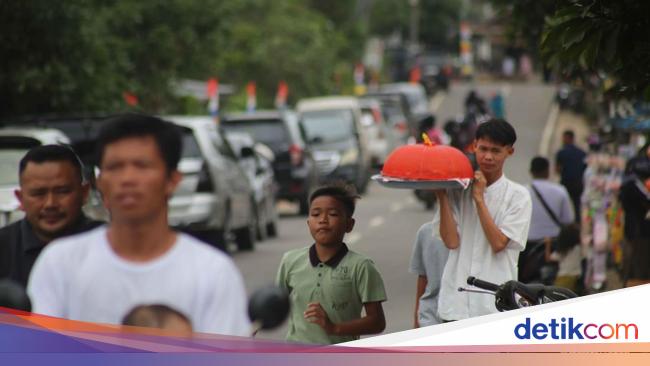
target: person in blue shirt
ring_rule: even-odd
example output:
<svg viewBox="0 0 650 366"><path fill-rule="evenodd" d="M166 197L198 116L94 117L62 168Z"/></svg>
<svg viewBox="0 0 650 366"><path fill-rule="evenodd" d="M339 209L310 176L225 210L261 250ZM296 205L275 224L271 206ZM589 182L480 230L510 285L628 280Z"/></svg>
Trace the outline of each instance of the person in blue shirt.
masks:
<svg viewBox="0 0 650 366"><path fill-rule="evenodd" d="M557 173L561 176L560 182L567 190L574 206L575 218L576 222L580 223L580 198L584 189L583 176L586 166L585 159L587 154L581 149L575 145L575 133L571 130L565 130L562 135L563 147L557 152L555 160Z"/></svg>

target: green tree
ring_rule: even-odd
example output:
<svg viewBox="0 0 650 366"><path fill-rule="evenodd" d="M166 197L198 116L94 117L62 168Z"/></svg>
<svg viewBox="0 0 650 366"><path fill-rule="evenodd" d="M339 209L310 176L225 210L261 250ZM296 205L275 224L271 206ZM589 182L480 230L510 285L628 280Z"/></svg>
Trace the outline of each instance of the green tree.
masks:
<svg viewBox="0 0 650 366"><path fill-rule="evenodd" d="M532 55L539 56L539 46L542 39L542 35L547 17L553 14L562 0L491 0L502 19L507 20L506 27L508 37L513 44L519 40L523 40L525 46Z"/></svg>
<svg viewBox="0 0 650 366"><path fill-rule="evenodd" d="M566 71L584 70L594 72L602 71L616 78L618 82L616 89L617 93L636 95L644 95L646 99L650 99L650 30L650 3L643 1L624 0L620 1L592 0L574 0L564 4L549 18L541 46L541 50L548 63Z"/></svg>
<svg viewBox="0 0 650 366"><path fill-rule="evenodd" d="M90 2L79 0L60 1L55 4L48 0L14 1L0 1L0 101L0 119L11 116L39 114L60 111L73 112L104 109L117 104L124 78L120 77L117 65L112 62L105 39Z"/></svg>

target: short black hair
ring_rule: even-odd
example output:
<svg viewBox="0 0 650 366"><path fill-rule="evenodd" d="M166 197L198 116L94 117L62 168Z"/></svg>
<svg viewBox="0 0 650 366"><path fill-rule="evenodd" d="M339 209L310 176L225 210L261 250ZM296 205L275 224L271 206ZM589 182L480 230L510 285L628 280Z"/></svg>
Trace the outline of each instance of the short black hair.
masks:
<svg viewBox="0 0 650 366"><path fill-rule="evenodd" d="M530 172L533 174L540 174L547 173L549 170L550 165L549 160L545 158L540 156L536 156L531 160L530 167Z"/></svg>
<svg viewBox="0 0 650 366"><path fill-rule="evenodd" d="M356 189L353 185L337 181L324 184L315 189L311 194L309 200L310 205L317 198L323 196L329 196L337 200L342 203L349 217L352 217L354 213L356 205L356 200L361 197L357 193Z"/></svg>
<svg viewBox="0 0 650 366"><path fill-rule="evenodd" d="M38 164L46 162L68 162L76 169L79 174L80 183L83 181L83 168L80 159L70 147L62 145L55 145L52 144L48 145L41 145L30 149L20 161L18 174L21 176L29 162L38 163Z"/></svg>
<svg viewBox="0 0 650 366"><path fill-rule="evenodd" d="M182 144L180 128L173 124L153 116L141 114L124 114L107 120L100 129L98 136L96 148L96 164L100 167L106 146L119 140L134 137L144 137L149 136L153 137L169 172L176 170L181 154L182 148Z"/></svg>
<svg viewBox="0 0 650 366"><path fill-rule="evenodd" d="M191 327L192 325L190 320L181 312L166 305L158 304L152 304L150 305L140 305L135 307L125 315L122 321L122 325L158 328L163 328L171 317L175 316L187 322Z"/></svg>
<svg viewBox="0 0 650 366"><path fill-rule="evenodd" d="M479 125L475 134L475 139L487 138L495 143L506 146L513 146L517 138L516 133L512 125L503 119L493 118Z"/></svg>
<svg viewBox="0 0 650 366"><path fill-rule="evenodd" d="M575 137L575 134L573 130L566 130L563 132L563 136L568 137L572 139L576 138Z"/></svg>

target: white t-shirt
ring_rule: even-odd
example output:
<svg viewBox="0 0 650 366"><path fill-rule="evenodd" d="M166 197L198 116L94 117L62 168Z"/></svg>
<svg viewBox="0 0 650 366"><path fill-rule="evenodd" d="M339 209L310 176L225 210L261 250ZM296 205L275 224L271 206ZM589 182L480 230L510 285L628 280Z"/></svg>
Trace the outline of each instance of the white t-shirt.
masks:
<svg viewBox="0 0 650 366"><path fill-rule="evenodd" d="M247 299L240 272L228 256L189 236L179 233L175 244L164 255L145 263L130 262L118 256L108 243L106 225L88 232L49 243L35 262L28 285L28 293L32 301L34 313L75 320L103 323L120 324L123 317L137 305L160 304L169 306L186 315L192 323L194 331L229 335L250 336L250 323L247 316Z"/></svg>
<svg viewBox="0 0 650 366"><path fill-rule="evenodd" d="M483 231L472 195L472 187L462 190L449 190L448 194L460 239L460 244L458 248L451 250L443 273L438 305L439 318L446 320L458 320L497 312L494 295L459 292L458 287L467 287L467 277L471 276L497 284L517 279L517 264L519 252L525 248L531 217L531 198L526 188L503 176L486 188L484 196L486 205L495 223L504 235L510 239L505 249L497 253L494 252ZM440 238L439 229L439 208L434 217L434 235Z"/></svg>

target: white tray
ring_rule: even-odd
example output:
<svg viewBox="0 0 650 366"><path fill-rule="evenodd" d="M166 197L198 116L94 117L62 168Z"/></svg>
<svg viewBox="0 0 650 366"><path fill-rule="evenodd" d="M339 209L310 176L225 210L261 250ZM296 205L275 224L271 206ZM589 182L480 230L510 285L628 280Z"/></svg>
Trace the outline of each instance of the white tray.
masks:
<svg viewBox="0 0 650 366"><path fill-rule="evenodd" d="M468 179L465 185L463 180L459 179L447 180L403 180L395 178L385 177L380 174L376 174L371 179L388 188L407 189L465 189L469 183Z"/></svg>

